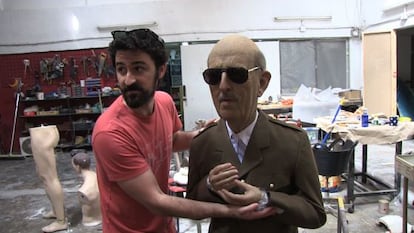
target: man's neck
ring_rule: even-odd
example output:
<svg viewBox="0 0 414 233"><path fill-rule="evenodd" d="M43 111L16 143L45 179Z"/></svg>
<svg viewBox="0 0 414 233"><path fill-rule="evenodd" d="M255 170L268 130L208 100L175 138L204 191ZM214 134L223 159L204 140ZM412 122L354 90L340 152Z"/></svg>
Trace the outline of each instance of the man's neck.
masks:
<svg viewBox="0 0 414 233"><path fill-rule="evenodd" d="M148 103L144 104L144 105L137 108L132 108L127 105L124 100L124 102L125 106L132 110L135 113L140 116L151 116L154 111L154 99L151 99Z"/></svg>
<svg viewBox="0 0 414 233"><path fill-rule="evenodd" d="M244 121L237 122L229 120L228 121L226 120L227 123L229 127L233 132L237 134L242 131L256 120L256 118L257 112L256 112L250 116L248 120Z"/></svg>

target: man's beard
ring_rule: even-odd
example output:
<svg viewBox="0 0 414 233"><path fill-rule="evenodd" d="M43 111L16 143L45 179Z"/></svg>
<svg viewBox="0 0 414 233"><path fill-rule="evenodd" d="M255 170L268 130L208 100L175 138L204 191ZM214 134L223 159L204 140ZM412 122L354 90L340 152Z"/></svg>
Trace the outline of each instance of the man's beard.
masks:
<svg viewBox="0 0 414 233"><path fill-rule="evenodd" d="M122 89L122 93L125 103L131 108L138 108L148 103L153 97L155 92L155 88L157 84L158 78L157 80L158 75L157 77L156 75L153 88L149 90L145 90L143 87L136 83L136 82Z"/></svg>

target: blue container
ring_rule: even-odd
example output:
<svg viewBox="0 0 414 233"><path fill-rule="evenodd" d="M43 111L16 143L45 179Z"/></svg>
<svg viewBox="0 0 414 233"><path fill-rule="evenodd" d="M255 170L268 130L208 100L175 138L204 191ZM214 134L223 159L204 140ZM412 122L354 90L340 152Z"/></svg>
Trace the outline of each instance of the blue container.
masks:
<svg viewBox="0 0 414 233"><path fill-rule="evenodd" d="M369 123L369 116L366 110L364 110L363 114L361 116L361 126L364 127L368 127Z"/></svg>

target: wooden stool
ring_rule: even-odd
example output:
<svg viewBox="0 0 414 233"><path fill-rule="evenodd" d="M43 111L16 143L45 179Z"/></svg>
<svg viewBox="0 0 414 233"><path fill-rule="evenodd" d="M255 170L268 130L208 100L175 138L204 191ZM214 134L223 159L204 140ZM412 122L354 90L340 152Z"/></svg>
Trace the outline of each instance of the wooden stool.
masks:
<svg viewBox="0 0 414 233"><path fill-rule="evenodd" d="M402 225L403 233L407 233L407 209L408 203L407 205L408 193L408 181L409 179L414 180L414 155L397 155L395 161L395 166L396 172L401 174L403 177L403 195L402 206L403 218Z"/></svg>

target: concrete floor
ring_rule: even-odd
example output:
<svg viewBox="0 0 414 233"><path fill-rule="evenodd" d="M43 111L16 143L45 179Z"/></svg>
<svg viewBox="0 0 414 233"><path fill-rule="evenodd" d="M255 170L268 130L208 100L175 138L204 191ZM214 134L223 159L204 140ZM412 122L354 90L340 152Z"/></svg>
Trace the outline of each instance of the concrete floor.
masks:
<svg viewBox="0 0 414 233"><path fill-rule="evenodd" d="M41 232L42 227L49 224L51 220L42 219L41 213L50 209L50 205L40 181L36 174L34 162L32 157L27 157L21 160L0 159L0 224L1 232L6 233L30 233ZM100 226L94 227L84 227L81 223L81 212L76 193L81 181L71 166L69 153L57 152L58 171L65 195L65 205L67 216L70 226L66 232L83 233L101 232ZM401 205L397 198L391 199L391 196L372 196L370 197L360 197L355 200L355 213L347 213L350 232L355 233L369 233L386 232L385 228L377 225L378 218L385 215L378 212L378 199L386 199L390 200L389 214L401 215ZM369 146L368 163L368 169L369 173L382 178L389 183L393 183L394 165L394 153L395 149L393 145L383 145L379 146ZM337 219L328 213L328 221L323 227L314 230L304 229L300 229L300 233L335 233L337 228ZM185 219L180 219L180 232L193 233L197 232L196 221ZM414 150L414 141L410 140L403 143L403 154ZM360 163L361 145L356 146L356 159L355 164L357 169L360 168ZM203 233L208 231L209 220L206 219L199 222ZM408 209L409 223L414 223L414 209ZM344 189L339 194L345 194L345 184L343 184Z"/></svg>

